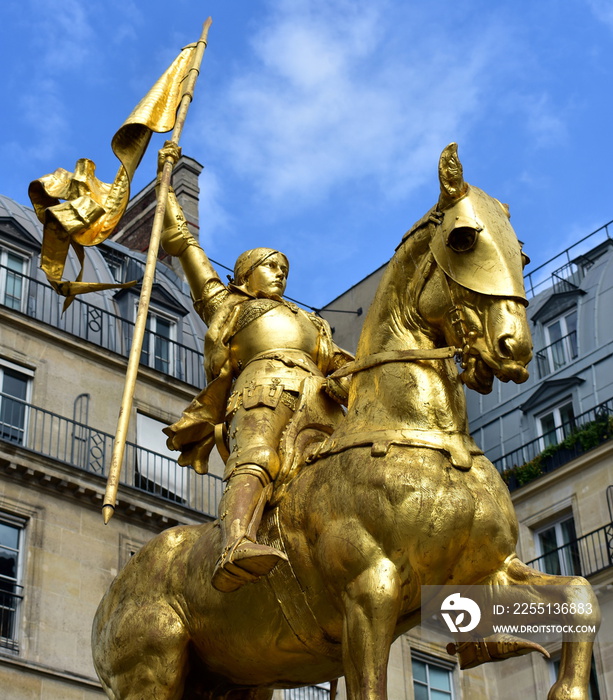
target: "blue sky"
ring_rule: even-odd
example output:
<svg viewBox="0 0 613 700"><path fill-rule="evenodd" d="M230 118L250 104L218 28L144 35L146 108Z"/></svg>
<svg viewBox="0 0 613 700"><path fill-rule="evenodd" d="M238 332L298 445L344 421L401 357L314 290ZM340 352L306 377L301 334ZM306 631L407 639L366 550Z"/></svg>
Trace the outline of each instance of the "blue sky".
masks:
<svg viewBox="0 0 613 700"><path fill-rule="evenodd" d="M196 39L208 14L214 18L197 92L182 139L183 151L206 166L201 179L201 242L212 258L230 265L242 250L262 245L283 249L292 263L287 294L315 307L323 305L388 260L402 235L437 200L437 158L447 142L458 142L466 180L510 204L513 224L535 266L613 218L613 184L610 176L613 87L613 0L464 0L191 0L148 0L3 0L0 7L0 49L2 63L0 124L4 137L0 192L26 204L28 182L61 166L71 171L78 157L93 159L100 179L112 181L118 164L109 146L112 135L183 45ZM155 152L165 138L156 134L132 185L135 193L154 176Z"/></svg>

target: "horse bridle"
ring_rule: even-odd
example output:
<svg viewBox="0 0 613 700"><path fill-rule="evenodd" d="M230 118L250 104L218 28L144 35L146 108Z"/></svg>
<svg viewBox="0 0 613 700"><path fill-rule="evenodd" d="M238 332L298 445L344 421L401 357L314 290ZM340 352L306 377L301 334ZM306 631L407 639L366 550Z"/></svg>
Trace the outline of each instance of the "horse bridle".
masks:
<svg viewBox="0 0 613 700"><path fill-rule="evenodd" d="M461 347L447 346L441 348L383 352L371 354L362 359L351 362L329 375L329 379L339 379L388 363L446 359L457 358L462 369L466 369L468 357L471 353L471 339L475 335L467 330L467 324L463 308L454 289L449 283L447 274L442 269L442 276L452 304L450 315L451 324L461 341ZM403 246L410 236L420 229L429 224L440 226L444 215L435 207L421 220L414 225L405 235L396 250ZM424 283L429 275L435 261L431 251L424 264L429 266L428 274L422 276Z"/></svg>
<svg viewBox="0 0 613 700"><path fill-rule="evenodd" d="M457 348L452 346L430 349L427 350L419 349L373 353L360 360L355 360L345 365L327 377L329 379L339 379L388 363L413 361L449 359L458 355L461 351Z"/></svg>

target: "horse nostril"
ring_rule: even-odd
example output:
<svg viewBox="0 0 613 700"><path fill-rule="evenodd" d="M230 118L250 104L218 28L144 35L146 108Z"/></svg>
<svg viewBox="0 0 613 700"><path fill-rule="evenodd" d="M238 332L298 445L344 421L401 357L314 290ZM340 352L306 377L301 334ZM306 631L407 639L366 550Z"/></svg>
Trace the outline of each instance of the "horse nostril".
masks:
<svg viewBox="0 0 613 700"><path fill-rule="evenodd" d="M514 350L515 344L511 336L505 335L499 339L498 343L501 356L507 359L513 359L514 355Z"/></svg>

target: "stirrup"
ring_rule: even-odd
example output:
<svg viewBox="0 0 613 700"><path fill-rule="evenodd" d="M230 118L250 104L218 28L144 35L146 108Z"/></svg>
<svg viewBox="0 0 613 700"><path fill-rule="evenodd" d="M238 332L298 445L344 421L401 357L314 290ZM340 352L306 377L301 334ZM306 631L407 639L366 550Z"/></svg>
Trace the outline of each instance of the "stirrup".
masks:
<svg viewBox="0 0 613 700"><path fill-rule="evenodd" d="M212 577L212 584L214 588L222 592L230 592L236 590L246 583L252 582L271 571L280 561L287 561L287 556L276 548L261 544L255 543L244 537L225 549L217 562Z"/></svg>

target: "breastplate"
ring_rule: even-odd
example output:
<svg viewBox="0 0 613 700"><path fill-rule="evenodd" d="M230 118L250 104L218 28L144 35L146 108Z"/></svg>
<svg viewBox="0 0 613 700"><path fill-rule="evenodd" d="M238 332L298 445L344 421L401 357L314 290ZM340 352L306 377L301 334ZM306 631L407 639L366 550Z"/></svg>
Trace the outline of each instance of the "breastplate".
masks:
<svg viewBox="0 0 613 700"><path fill-rule="evenodd" d="M244 366L256 355L263 352L285 348L301 351L316 361L318 342L318 332L315 326L302 311L289 308L281 303L263 305L259 308L257 303L273 301L258 299L244 303L237 322L237 330L230 343L231 356L234 364L239 367ZM259 313L265 309L264 313Z"/></svg>

